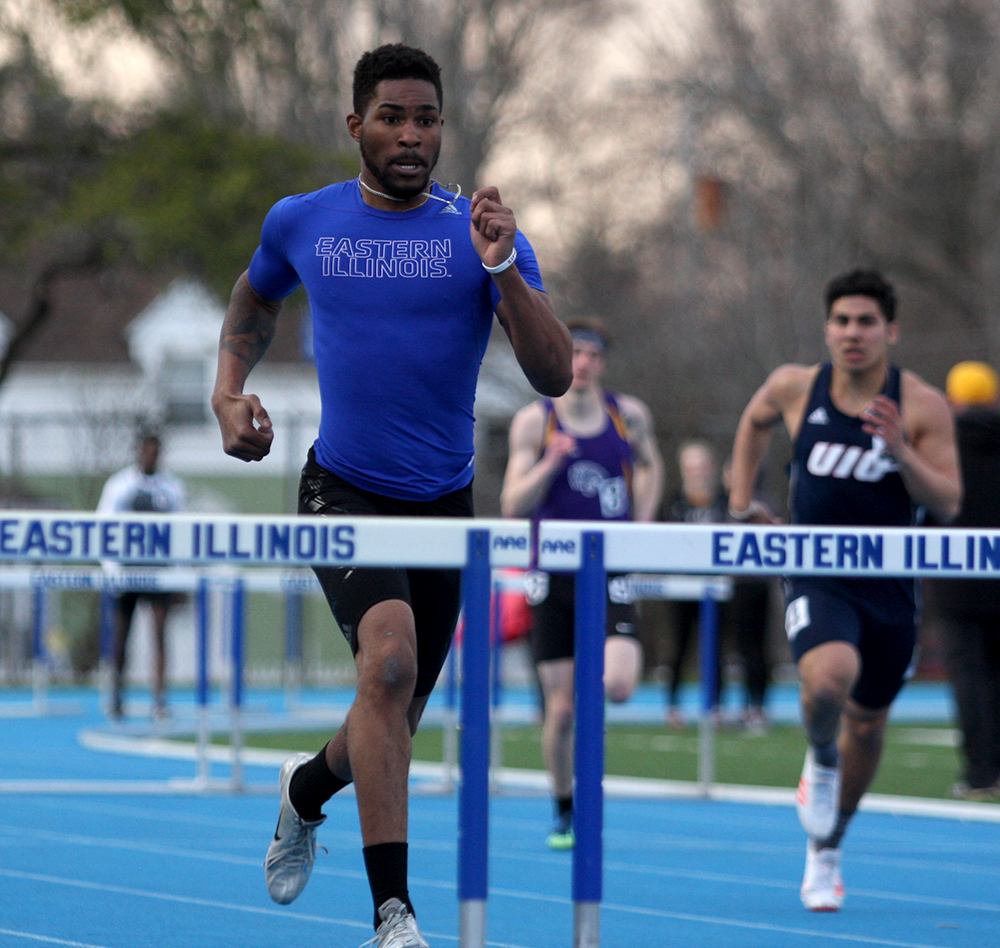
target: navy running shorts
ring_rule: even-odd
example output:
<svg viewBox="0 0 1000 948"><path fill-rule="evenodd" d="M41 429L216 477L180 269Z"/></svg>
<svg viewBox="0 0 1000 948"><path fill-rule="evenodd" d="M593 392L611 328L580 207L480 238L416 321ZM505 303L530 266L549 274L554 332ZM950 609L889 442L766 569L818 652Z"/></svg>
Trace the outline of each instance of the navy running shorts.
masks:
<svg viewBox="0 0 1000 948"><path fill-rule="evenodd" d="M344 568L318 567L314 570L341 631L355 655L358 649L357 628L364 614L377 603L389 600L401 600L409 604L414 614L417 645L417 679L413 697L427 696L433 689L448 652L460 610L460 570L409 569L373 567ZM395 499L357 488L319 465L311 448L300 479L298 510L300 514L343 516L472 517L472 484L432 501L410 501Z"/></svg>
<svg viewBox="0 0 1000 948"><path fill-rule="evenodd" d="M532 614L532 624L529 636L534 662L540 662L574 657L575 608L575 579L573 574L559 573L529 573L528 596ZM634 606L630 603L612 600L610 596L607 605L606 636L623 635L637 639Z"/></svg>
<svg viewBox="0 0 1000 948"><path fill-rule="evenodd" d="M797 662L812 648L830 641L846 641L857 649L861 658L861 672L850 697L866 709L879 710L889 706L912 673L917 633L916 606L903 596L893 604L880 594L884 587L867 585L867 580L820 581L809 579L790 579L785 581L786 603L785 626L792 654Z"/></svg>

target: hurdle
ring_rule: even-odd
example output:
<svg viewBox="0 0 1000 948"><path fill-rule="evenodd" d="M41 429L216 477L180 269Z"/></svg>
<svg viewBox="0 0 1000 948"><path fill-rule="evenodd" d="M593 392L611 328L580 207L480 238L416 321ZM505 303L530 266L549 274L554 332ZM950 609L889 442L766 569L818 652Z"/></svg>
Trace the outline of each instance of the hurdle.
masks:
<svg viewBox="0 0 1000 948"><path fill-rule="evenodd" d="M461 570L466 647L463 652L461 775L459 790L460 828L458 864L459 925L462 945L485 947L488 831L490 591L492 565L527 568L530 544L527 521L363 517L359 518L270 517L133 514L115 516L76 512L7 511L0 519L0 562L16 564L137 563L142 567L186 565L194 569L199 583L204 579L198 568L238 567L377 566L412 568L456 568ZM198 595L199 639L207 633L206 585L191 585ZM231 617L236 629L242 616L243 582L232 583ZM242 697L242 677L235 673L230 694L237 718ZM233 641L233 663L242 663L242 641ZM207 680L200 675L199 689L204 695Z"/></svg>
<svg viewBox="0 0 1000 948"><path fill-rule="evenodd" d="M604 706L603 685L603 613L607 571L710 575L788 575L1000 578L1000 530L798 526L761 526L738 524L649 524L542 521L538 539L540 569L577 572L576 625L576 776L574 827L576 838L573 856L574 948L596 948L599 944L599 910L602 893L602 833L603 793L596 761L603 761ZM705 618L711 621L710 605Z"/></svg>
<svg viewBox="0 0 1000 948"><path fill-rule="evenodd" d="M491 566L526 567L530 545L528 522L386 518L218 517L137 514L121 517L68 513L8 512L0 521L0 561L66 563L106 559L143 562L147 566L183 563L193 566L260 566L361 565L461 569L466 624L461 705L463 736L460 753L458 879L460 948L485 948L488 881L490 618ZM608 571L711 575L938 576L1000 578L1000 531L786 526L639 524L548 521L539 529L539 568L577 573L577 676L576 845L573 858L574 945L578 948L597 948L600 938L603 832L603 620Z"/></svg>

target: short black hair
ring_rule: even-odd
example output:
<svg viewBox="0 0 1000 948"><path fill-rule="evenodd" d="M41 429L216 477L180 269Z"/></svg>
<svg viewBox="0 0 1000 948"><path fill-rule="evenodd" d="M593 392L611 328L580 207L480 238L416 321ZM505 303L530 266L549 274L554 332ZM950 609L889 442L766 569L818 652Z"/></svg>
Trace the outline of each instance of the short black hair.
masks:
<svg viewBox="0 0 1000 948"><path fill-rule="evenodd" d="M439 66L432 57L420 49L398 43L384 45L363 55L356 64L353 81L353 108L355 113L363 116L375 93L378 84L384 80L417 79L431 83L436 88L439 108L443 105L443 94Z"/></svg>
<svg viewBox="0 0 1000 948"><path fill-rule="evenodd" d="M828 316L835 301L846 296L866 296L877 302L888 323L895 319L896 295L893 286L876 270L856 269L835 277L828 282L825 292L826 310Z"/></svg>

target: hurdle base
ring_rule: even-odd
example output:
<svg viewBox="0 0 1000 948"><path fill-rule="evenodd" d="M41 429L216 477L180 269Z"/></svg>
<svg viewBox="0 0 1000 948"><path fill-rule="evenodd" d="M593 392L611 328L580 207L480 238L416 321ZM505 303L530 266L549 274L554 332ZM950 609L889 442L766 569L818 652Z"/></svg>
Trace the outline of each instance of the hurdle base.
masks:
<svg viewBox="0 0 1000 948"><path fill-rule="evenodd" d="M600 903L576 901L574 905L574 948L599 948L600 910Z"/></svg>
<svg viewBox="0 0 1000 948"><path fill-rule="evenodd" d="M459 924L459 948L485 948L486 942L486 901L478 899L467 899L460 901Z"/></svg>

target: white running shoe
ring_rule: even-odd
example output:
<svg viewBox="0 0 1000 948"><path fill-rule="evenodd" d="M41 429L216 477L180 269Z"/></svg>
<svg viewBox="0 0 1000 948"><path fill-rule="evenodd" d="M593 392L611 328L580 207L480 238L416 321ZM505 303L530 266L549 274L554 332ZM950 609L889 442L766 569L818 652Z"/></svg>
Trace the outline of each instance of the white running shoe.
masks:
<svg viewBox="0 0 1000 948"><path fill-rule="evenodd" d="M428 944L420 934L414 917L399 899L393 898L383 903L378 910L382 922L379 926L374 937L363 944L361 948L369 946L376 948L429 948Z"/></svg>
<svg viewBox="0 0 1000 948"><path fill-rule="evenodd" d="M808 840L806 866L800 894L803 905L811 911L838 911L842 906L845 895L840 869L840 849L825 849L817 850L813 840Z"/></svg>
<svg viewBox="0 0 1000 948"><path fill-rule="evenodd" d="M822 840L828 838L835 828L837 819L840 787L840 773L837 767L831 768L819 766L815 762L812 748L808 748L796 796L797 810L801 825L810 837Z"/></svg>
<svg viewBox="0 0 1000 948"><path fill-rule="evenodd" d="M289 904L299 896L307 884L314 863L316 851L316 828L326 820L325 815L315 821L305 821L300 818L289 800L289 787L293 774L314 756L307 753L298 753L287 759L282 766L279 774L280 804L278 823L264 863L267 888L272 900L280 904Z"/></svg>

